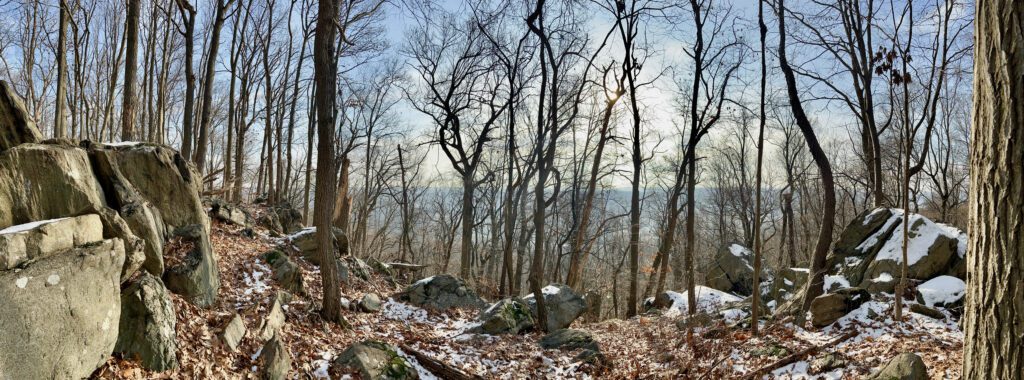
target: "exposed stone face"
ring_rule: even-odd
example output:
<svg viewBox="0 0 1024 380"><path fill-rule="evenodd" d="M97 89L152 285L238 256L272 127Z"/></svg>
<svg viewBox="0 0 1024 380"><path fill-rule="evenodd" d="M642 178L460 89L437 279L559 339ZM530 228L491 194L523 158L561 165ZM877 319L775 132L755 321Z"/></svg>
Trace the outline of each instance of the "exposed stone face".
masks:
<svg viewBox="0 0 1024 380"><path fill-rule="evenodd" d="M12 269L28 261L45 257L80 246L103 240L103 226L99 216L95 214L82 215L84 216L54 219L30 223L9 227L0 231L0 270Z"/></svg>
<svg viewBox="0 0 1024 380"><path fill-rule="evenodd" d="M267 316L263 320L260 325L258 332L258 337L261 341L265 341L269 340L276 335L281 328L285 325L286 319L282 309L282 303L285 302L283 295L279 293L280 294L275 295L270 305Z"/></svg>
<svg viewBox="0 0 1024 380"><path fill-rule="evenodd" d="M482 312L478 318L480 325L471 329L472 332L494 335L505 334L517 334L523 331L534 327L535 321L529 306L522 300L518 298L508 298L501 300Z"/></svg>
<svg viewBox="0 0 1024 380"><path fill-rule="evenodd" d="M445 310L453 308L482 308L487 305L462 279L449 275L438 275L419 280L412 284L400 295L400 299L407 301L416 306L438 310Z"/></svg>
<svg viewBox="0 0 1024 380"><path fill-rule="evenodd" d="M159 372L177 367L176 352L176 334L175 330L176 318L171 300L166 289L160 279L144 271L141 276L121 292L121 315L117 343L114 350L130 358L138 358L145 368Z"/></svg>
<svg viewBox="0 0 1024 380"><path fill-rule="evenodd" d="M262 368L260 372L260 378L264 380L283 380L288 378L288 375L291 370L291 355L285 344L276 335L264 344L260 357L262 362Z"/></svg>
<svg viewBox="0 0 1024 380"><path fill-rule="evenodd" d="M752 252L747 248L735 243L730 243L721 247L718 251L714 261L706 268L705 275L707 286L716 289L739 295L746 296L753 294L753 279ZM766 271L762 275L762 284L765 284L770 277Z"/></svg>
<svg viewBox="0 0 1024 380"><path fill-rule="evenodd" d="M380 311L381 307L381 300L378 294L372 293L366 293L362 298L359 303L359 307L361 311L371 313L375 313Z"/></svg>
<svg viewBox="0 0 1024 380"><path fill-rule="evenodd" d="M586 311L587 307L586 301L578 294L566 285L560 284L552 284L542 288L542 290L547 314L546 331L553 331L567 328L580 316ZM536 310L536 301L532 293L524 297L524 301L528 304L535 319L539 319Z"/></svg>
<svg viewBox="0 0 1024 380"><path fill-rule="evenodd" d="M358 371L362 379L367 380L413 380L418 379L418 372L401 356L397 352L394 347L382 342L369 340L352 345L336 358L332 365L351 368Z"/></svg>
<svg viewBox="0 0 1024 380"><path fill-rule="evenodd" d="M831 324L848 313L856 309L871 299L870 293L863 289L859 288L844 288L832 293L824 294L815 298L810 305L810 310L812 317L812 325L816 327L824 327Z"/></svg>
<svg viewBox="0 0 1024 380"><path fill-rule="evenodd" d="M159 212L168 230L196 224L202 225L209 234L209 221L199 195L201 191L201 180L195 168L171 148L157 144L142 143L133 145L106 146L115 152L114 156L122 174L132 184L142 197L149 201Z"/></svg>
<svg viewBox="0 0 1024 380"><path fill-rule="evenodd" d="M208 235L201 225L191 225L175 230L174 235L189 243L192 247L187 252L177 253L183 256L176 258L176 262L170 263L163 276L164 282L169 290L186 298L190 303L202 307L210 307L216 302L220 287L219 274L216 261Z"/></svg>
<svg viewBox="0 0 1024 380"><path fill-rule="evenodd" d="M927 368L922 359L917 355L913 353L901 353L892 359L876 373L866 379L871 380L928 380Z"/></svg>
<svg viewBox="0 0 1024 380"><path fill-rule="evenodd" d="M42 136L26 109L23 101L15 92L11 85L5 81L0 80L0 152L24 143L35 143L42 140Z"/></svg>
<svg viewBox="0 0 1024 380"><path fill-rule="evenodd" d="M250 218L246 212L241 208L235 205L220 199L213 199L208 202L211 215L221 221L240 226L246 226L250 225Z"/></svg>
<svg viewBox="0 0 1024 380"><path fill-rule="evenodd" d="M233 352L237 352L237 349L247 330L243 320L239 314L235 313L220 335L222 342Z"/></svg>
<svg viewBox="0 0 1024 380"><path fill-rule="evenodd" d="M0 315L0 374L13 379L84 378L105 362L113 350L118 334L118 323L121 311L119 277L124 259L124 245L119 239L108 239L38 259L19 270L0 271L0 297L3 301L3 311Z"/></svg>
<svg viewBox="0 0 1024 380"><path fill-rule="evenodd" d="M100 184L93 174L89 158L84 149L57 145L23 144L0 153L0 228L32 222L71 216L105 207L105 196Z"/></svg>

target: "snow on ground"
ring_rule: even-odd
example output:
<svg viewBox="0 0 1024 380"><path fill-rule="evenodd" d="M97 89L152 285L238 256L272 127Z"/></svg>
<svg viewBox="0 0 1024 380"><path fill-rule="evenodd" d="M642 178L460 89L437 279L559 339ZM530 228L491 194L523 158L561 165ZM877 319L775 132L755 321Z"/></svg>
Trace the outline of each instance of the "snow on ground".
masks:
<svg viewBox="0 0 1024 380"><path fill-rule="evenodd" d="M851 286L848 279L841 275L825 275L824 280L823 290L827 292L835 289L832 289L833 285L839 286L836 289L848 288Z"/></svg>
<svg viewBox="0 0 1024 380"><path fill-rule="evenodd" d="M951 276L945 275L937 277L918 285L917 290L921 295L926 306L933 306L937 304L950 304L958 301L963 298L966 289L966 285L964 281L958 278Z"/></svg>

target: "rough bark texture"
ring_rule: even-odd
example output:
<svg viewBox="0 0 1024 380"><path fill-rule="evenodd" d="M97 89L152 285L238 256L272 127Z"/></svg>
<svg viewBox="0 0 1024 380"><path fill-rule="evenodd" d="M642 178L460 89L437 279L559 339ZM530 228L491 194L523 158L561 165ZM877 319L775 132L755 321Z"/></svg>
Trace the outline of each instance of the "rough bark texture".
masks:
<svg viewBox="0 0 1024 380"><path fill-rule="evenodd" d="M314 76L316 84L317 129L319 133L315 198L314 225L321 231L329 231L332 227L331 221L336 183L334 141L335 143L335 116L334 112L335 92L337 84L337 69L335 62L336 17L337 13L336 3L332 1L320 1L314 47ZM337 265L321 265L321 271L323 286L323 303L322 314L325 319L336 322L342 322L341 308L337 270ZM318 255L323 263L330 263L334 261L333 234L317 233Z"/></svg>
<svg viewBox="0 0 1024 380"><path fill-rule="evenodd" d="M975 25L974 118L971 152L971 170L969 223L968 288L965 316L965 346L963 379L1024 379L1024 291L1024 282L1020 274L1024 266L1024 144L1024 102L1024 19L1024 3L1012 0L980 1L977 5L977 17Z"/></svg>
<svg viewBox="0 0 1024 380"><path fill-rule="evenodd" d="M122 129L121 137L122 141L130 141L134 139L135 108L135 81L137 65L138 47L138 37L140 5L141 0L129 0L128 5L126 24L126 39L127 47L126 51L125 70L122 110Z"/></svg>

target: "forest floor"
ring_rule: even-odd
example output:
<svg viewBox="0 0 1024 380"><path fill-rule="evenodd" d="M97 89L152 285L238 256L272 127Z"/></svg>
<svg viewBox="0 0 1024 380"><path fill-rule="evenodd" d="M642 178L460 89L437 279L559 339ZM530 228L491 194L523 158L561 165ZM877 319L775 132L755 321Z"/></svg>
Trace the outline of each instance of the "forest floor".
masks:
<svg viewBox="0 0 1024 380"><path fill-rule="evenodd" d="M606 357L605 364L587 364L573 359L578 352L540 349L540 333L495 336L466 333L475 324L475 313L460 311L445 313L430 312L389 298L403 287L378 278L365 281L355 279L342 290L346 299L357 300L370 291L381 295L384 302L380 313L345 312L350 328L324 322L316 312L321 294L318 268L299 258L308 295L296 297L284 307L287 323L279 335L292 353L292 379L359 378L357 374L330 367L333 358L352 344L369 338L403 346L483 378L539 379L636 378L748 378L752 371L771 367L764 379L859 379L901 352L915 352L923 358L933 379L960 379L963 334L951 318L941 321L910 313L906 322L898 326L889 317L891 304L871 301L826 329L806 330L785 322L763 324L763 335L754 339L746 329L730 329L723 325L696 333L688 345L686 332L677 328L673 317L656 314L572 326L591 333ZM212 309L199 309L172 294L177 314L178 369L161 373L148 372L135 362L114 356L93 375L97 379L179 378L258 379L260 343L254 335L278 289L260 255L278 244L258 227L254 238L244 236L240 227L214 222L212 240L218 257L221 283L220 302ZM236 311L243 317L248 331L236 353L229 350L217 336ZM785 357L851 335L840 343L775 369L772 364ZM401 351L419 371L421 380L437 378L421 367L409 353ZM839 367L834 369L820 367L828 362Z"/></svg>

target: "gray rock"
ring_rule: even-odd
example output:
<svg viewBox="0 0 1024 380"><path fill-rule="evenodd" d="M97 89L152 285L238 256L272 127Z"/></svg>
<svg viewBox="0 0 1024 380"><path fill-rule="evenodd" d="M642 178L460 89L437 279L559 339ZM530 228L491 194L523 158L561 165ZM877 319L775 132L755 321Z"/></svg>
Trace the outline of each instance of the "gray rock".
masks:
<svg viewBox="0 0 1024 380"><path fill-rule="evenodd" d="M175 230L174 236L180 239L187 248L185 252L176 252L176 256L166 257L168 267L163 276L164 283L169 290L182 296L191 303L200 307L211 307L216 303L220 287L219 274L216 261L209 238L208 232L204 230L202 225L194 224Z"/></svg>
<svg viewBox="0 0 1024 380"><path fill-rule="evenodd" d="M143 266L147 258L145 250L145 246L148 242L134 234L128 224L117 212L112 209L105 207L95 211L99 216L103 226L103 239L118 238L124 242L126 256L120 277L120 282L123 284L133 277ZM160 256L160 264L162 269L162 250Z"/></svg>
<svg viewBox="0 0 1024 380"><path fill-rule="evenodd" d="M315 265L321 265L320 258L317 251L318 248L316 227L310 227L301 230L287 237L287 239L301 254L304 259ZM343 231L336 228L332 228L335 244L338 249L335 252L335 258L341 258L337 251L347 252L347 238Z"/></svg>
<svg viewBox="0 0 1024 380"><path fill-rule="evenodd" d="M217 219L224 222L240 226L249 226L250 224L248 215L244 210L237 206L220 199L214 199L210 201L210 214Z"/></svg>
<svg viewBox="0 0 1024 380"><path fill-rule="evenodd" d="M268 310L268 314L262 321L258 330L258 338L262 341L267 341L277 334L278 331L284 326L286 319L282 309L282 305L284 296L279 293L273 297L273 299Z"/></svg>
<svg viewBox="0 0 1024 380"><path fill-rule="evenodd" d="M743 296L754 294L753 287L753 279L752 252L747 248L734 242L723 246L719 249L713 262L705 269L705 281L707 286L716 289ZM766 270L761 277L762 283L767 283L770 277Z"/></svg>
<svg viewBox="0 0 1024 380"><path fill-rule="evenodd" d="M573 329L561 329L551 332L540 339L539 344L543 349L560 349L567 350L584 349L599 350L598 345L589 333L585 331Z"/></svg>
<svg viewBox="0 0 1024 380"><path fill-rule="evenodd" d="M291 370L291 355L285 344L276 335L264 344L260 355L262 366L260 373L260 378L264 380L283 380L288 378L288 375Z"/></svg>
<svg viewBox="0 0 1024 380"><path fill-rule="evenodd" d="M414 380L419 378L417 370L413 367L388 344L377 341L369 340L354 344L337 357L333 363L334 366L351 368L358 371L363 380Z"/></svg>
<svg viewBox="0 0 1024 380"><path fill-rule="evenodd" d="M24 143L35 143L42 140L42 135L36 127L32 117L27 111L23 101L17 94L9 83L0 79L0 152Z"/></svg>
<svg viewBox="0 0 1024 380"><path fill-rule="evenodd" d="M463 280L450 275L438 275L419 280L411 285L398 297L402 300L407 301L415 306L437 310L445 310L453 308L473 308L482 309L487 305L473 290L469 288Z"/></svg>
<svg viewBox="0 0 1024 380"><path fill-rule="evenodd" d="M222 342L233 352L237 352L238 347L245 335L247 331L244 321L239 314L235 313L220 335Z"/></svg>
<svg viewBox="0 0 1024 380"><path fill-rule="evenodd" d="M812 369L818 374L831 371L839 368L843 368L848 365L847 361L840 355L834 352L830 352L814 359L811 364Z"/></svg>
<svg viewBox="0 0 1024 380"><path fill-rule="evenodd" d="M913 353L902 353L891 359L879 372L867 378L870 380L928 380L927 368L922 359L917 355Z"/></svg>
<svg viewBox="0 0 1024 380"><path fill-rule="evenodd" d="M816 327L824 327L829 325L850 312L858 308L864 303L871 299L870 293L863 289L859 288L845 288L832 293L824 294L813 299L810 305L810 310L812 317L812 325Z"/></svg>
<svg viewBox="0 0 1024 380"><path fill-rule="evenodd" d="M139 359L145 368L158 372L169 370L177 367L176 353L176 334L175 330L176 318L171 300L160 279L144 271L141 276L121 292L121 317L119 323L119 331L115 351L123 354L127 357Z"/></svg>
<svg viewBox="0 0 1024 380"><path fill-rule="evenodd" d="M587 305L583 298L566 285L558 284L553 284L547 286L542 289L547 314L546 331L553 331L568 328L571 324L574 321L586 311ZM533 294L530 294L523 299L530 307L535 319L538 320L536 309L536 302Z"/></svg>
<svg viewBox="0 0 1024 380"><path fill-rule="evenodd" d="M359 303L359 307L361 311L371 313L375 313L380 311L381 307L381 299L377 294L373 293L368 293L364 295Z"/></svg>
<svg viewBox="0 0 1024 380"><path fill-rule="evenodd" d="M289 256L278 250L271 250L262 255L263 259L270 265L273 273L272 278L284 289L294 294L300 295L305 294L303 279L301 273L301 269Z"/></svg>
<svg viewBox="0 0 1024 380"><path fill-rule="evenodd" d="M12 269L28 261L46 257L80 246L104 240L103 235L103 226L98 215L94 214L89 214L76 217L55 219L19 225L0 230L0 270Z"/></svg>
<svg viewBox="0 0 1024 380"><path fill-rule="evenodd" d="M517 334L528 329L533 328L535 322L531 311L529 307L525 302L518 298L507 298L497 302L482 312L478 318L480 324L469 331L473 332L493 335L506 334Z"/></svg>
<svg viewBox="0 0 1024 380"><path fill-rule="evenodd" d="M121 309L119 277L124 259L124 245L119 239L110 239L80 247L28 263L23 269L0 271L0 297L3 301L3 311L0 315L0 373L12 379L85 378L108 359L116 343Z"/></svg>
<svg viewBox="0 0 1024 380"><path fill-rule="evenodd" d="M908 235L910 239L910 246L927 246L927 254L908 266L907 276L911 279L926 280L949 272L958 258L957 253L957 239L941 234L935 236L933 241L917 241L932 238L923 233L923 230L938 228L935 223L918 214L911 214L910 219L910 227ZM883 273L892 273L894 278L900 273L901 265L899 261L888 259L882 259L880 254L868 266L864 274L865 279L874 278ZM901 218L896 229L889 240L899 241L902 245L903 233Z"/></svg>
<svg viewBox="0 0 1024 380"><path fill-rule="evenodd" d="M175 150L166 146L149 143L131 145L105 146L111 150L121 173L128 182L132 184L142 198L147 200L158 210L163 221L171 230L197 224L203 226L205 233L209 233L209 220L202 204L200 196L202 189L201 178L196 169Z"/></svg>
<svg viewBox="0 0 1024 380"><path fill-rule="evenodd" d="M84 149L59 145L31 144L23 144L0 153L0 228L37 221L66 217L79 214L84 210L96 210L106 207L102 189L93 172L88 155Z"/></svg>

